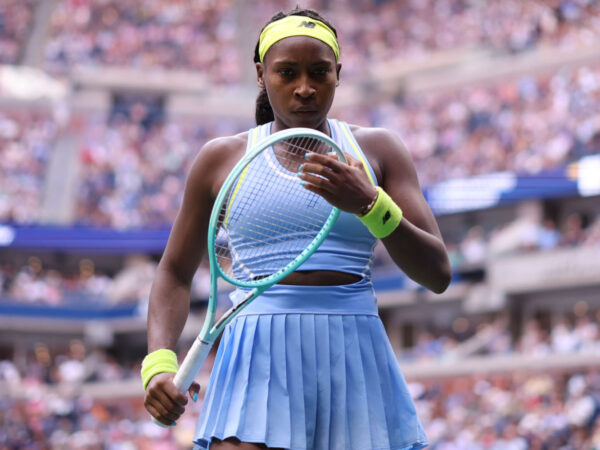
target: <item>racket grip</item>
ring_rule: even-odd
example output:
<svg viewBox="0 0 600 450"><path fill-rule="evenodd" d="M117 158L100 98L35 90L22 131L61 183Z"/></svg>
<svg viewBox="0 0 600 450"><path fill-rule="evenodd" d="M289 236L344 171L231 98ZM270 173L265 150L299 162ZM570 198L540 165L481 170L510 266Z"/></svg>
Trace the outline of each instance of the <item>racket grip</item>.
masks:
<svg viewBox="0 0 600 450"><path fill-rule="evenodd" d="M188 352L182 364L173 380L174 383L181 393L185 394L191 385L209 353L212 346L212 342L207 342L199 338L197 338Z"/></svg>

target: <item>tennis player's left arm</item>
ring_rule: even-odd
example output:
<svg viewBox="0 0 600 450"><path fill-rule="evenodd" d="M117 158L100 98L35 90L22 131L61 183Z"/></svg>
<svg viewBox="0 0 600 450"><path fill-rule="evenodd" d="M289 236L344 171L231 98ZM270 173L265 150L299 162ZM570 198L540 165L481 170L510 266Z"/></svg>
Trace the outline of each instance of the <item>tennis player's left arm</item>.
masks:
<svg viewBox="0 0 600 450"><path fill-rule="evenodd" d="M402 210L403 216L397 228L388 236L382 239L382 241L393 260L406 275L423 286L436 293L442 293L450 283L452 274L449 260L444 242L436 220L422 192L411 156L399 138L389 131L380 129L373 132L372 138L376 147L376 157L379 163L381 186Z"/></svg>
<svg viewBox="0 0 600 450"><path fill-rule="evenodd" d="M374 170L380 185L403 211L403 217L398 226L393 232L382 240L393 260L410 278L434 292L441 293L447 288L451 278L451 270L447 252L437 222L422 193L418 180L415 168L410 155L400 140L388 130L377 128L366 128L354 127L353 132L360 146L365 151L370 163ZM320 195L331 204L346 212L357 214L365 208L373 198L376 191L369 178L362 163L357 159L346 153L348 165L337 161L334 157L312 153L307 156L306 163L301 166L300 173L305 188Z"/></svg>

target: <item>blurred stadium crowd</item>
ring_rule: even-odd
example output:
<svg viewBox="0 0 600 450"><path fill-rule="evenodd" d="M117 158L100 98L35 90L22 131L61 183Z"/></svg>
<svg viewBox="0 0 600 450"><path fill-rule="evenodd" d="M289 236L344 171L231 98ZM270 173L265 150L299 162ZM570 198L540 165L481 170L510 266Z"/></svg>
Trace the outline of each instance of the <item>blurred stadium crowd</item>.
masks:
<svg viewBox="0 0 600 450"><path fill-rule="evenodd" d="M399 356L403 363L458 359L465 356L461 349L467 341L474 347L469 356L484 355L490 356L512 354L527 355L533 357L542 357L554 354L573 354L578 353L593 354L600 349L600 330L598 326L600 315L598 311L589 311L587 306L581 303L569 317L565 317L555 323L548 329L544 329L540 319L532 318L526 321L518 337L514 338L507 324L507 318L503 315L494 315L473 323L463 318L457 318L449 329L443 332L439 330L421 331L416 338L415 344Z"/></svg>
<svg viewBox="0 0 600 450"><path fill-rule="evenodd" d="M184 118L162 119L154 106L144 103L144 97L133 100L126 109L115 112L76 115L61 130L51 111L27 110L0 110L0 143L4 149L1 165L4 175L0 183L0 221L22 224L39 223L46 163L58 134L71 133L81 136L78 152L81 168L76 220L81 224L119 228L165 226L173 221L181 198L183 185L189 165L204 142L217 136L243 131L253 124L239 120L193 120ZM396 131L412 153L423 187L448 179L505 171L534 174L550 170L596 152L600 142L600 66L565 69L551 75L527 76L485 87L466 87L446 93L409 95L371 108L344 110L341 115L346 121L385 127Z"/></svg>
<svg viewBox="0 0 600 450"><path fill-rule="evenodd" d="M596 1L546 0L538 2L505 1L471 2L463 0L437 1L337 1L318 0L305 3L324 13L341 30L340 39L350 73L360 76L359 70L372 61L383 61L400 55L404 58L421 58L434 51L454 49L466 46L481 46L504 51L519 51L541 44L569 47L592 42L600 36L600 9ZM236 34L233 1L177 2L156 1L140 3L133 0L119 1L61 0L52 17L45 57L48 70L60 72L73 65L123 65L141 67L170 67L203 71L214 83L235 83L241 80L241 66L235 44ZM253 5L251 12L259 24L282 7L282 2L270 0Z"/></svg>
<svg viewBox="0 0 600 450"><path fill-rule="evenodd" d="M155 273L157 264L151 257L144 255L131 255L117 273L112 274L96 267L92 259L86 258L79 261L77 270L65 271L58 267L46 267L41 259L32 255L27 262L23 267L15 267L8 262L0 266L0 302L22 303L30 305L43 305L54 306L69 305L108 306L122 304L146 303ZM192 293L193 299L198 301L206 299L208 294L208 268L203 263L194 278Z"/></svg>
<svg viewBox="0 0 600 450"><path fill-rule="evenodd" d="M310 6L322 11L344 30L340 38L351 73L357 75L366 62L384 60L402 54L404 58L422 58L432 51L453 49L468 46L483 46L502 51L520 51L541 44L550 44L557 47L570 47L592 42L599 37L600 11L597 2L589 0L547 0L536 2L505 1L473 2L462 0L409 2L391 1L317 1L305 2ZM133 0L122 1L60 0L51 16L45 55L46 70L63 74L72 65L124 65L144 68L167 67L203 71L215 83L235 83L240 81L241 67L235 45L236 33L232 0L199 2L179 1L156 1L140 3ZM17 63L27 34L32 24L35 0L8 0L3 2L0 11L2 22L0 63ZM281 7L283 2L265 1L253 6L251 13L262 22Z"/></svg>
<svg viewBox="0 0 600 450"><path fill-rule="evenodd" d="M466 87L448 92L405 95L371 107L342 110L341 118L352 122L394 129L407 145L417 165L421 182L424 186L446 179L507 170L524 174L551 169L595 151L600 141L600 65L575 69L564 68L552 74L530 75L488 86ZM52 111L0 110L0 142L3 148L0 212L0 222L38 223L45 166L58 133L80 133L85 136L78 151L83 170L77 212L77 222L120 228L171 224L180 200L182 184L189 164L203 143L216 136L246 130L252 123L236 121L199 122L160 117L157 107L140 99L123 111L106 114L78 114L61 127ZM52 14L47 59L64 71L78 64L183 67L222 74L229 73L212 59L196 66L192 56L211 54L221 57L233 47L229 2L149 2L77 1L60 1ZM581 35L593 40L600 31L600 8L595 1L497 2L470 3L461 1L437 2L435 8L425 2L362 2L372 13L361 21L361 8L345 8L336 2L331 12L335 22L343 23L349 53L386 60L392 51L406 59L408 43L422 45L422 53L462 45L490 45L495 42L510 43L525 28L529 43L549 42L557 45ZM34 1L7 3L0 7L1 39L18 47L31 19ZM397 22L419 25L420 35ZM267 3L259 8L263 15L277 8ZM346 66L363 68L365 61L349 61ZM477 32L465 33L469 22ZM455 28L442 33L442 24ZM435 41L447 35L448 44ZM207 42L202 51L192 51ZM408 34L394 39L395 33ZM374 50L385 47L381 55ZM378 26L368 26L372 19ZM439 14L440 24L433 23ZM0 59L11 62L7 55Z"/></svg>
<svg viewBox="0 0 600 450"><path fill-rule="evenodd" d="M78 178L72 225L118 229L167 227L175 217L189 166L202 144L213 137L239 132L253 126L250 119L169 116L157 98L136 94L105 109L81 111L66 104L41 107L30 103L0 102L0 223L18 226L42 225L49 162L59 140L75 136ZM600 66L598 60L591 64L564 67L440 91L398 93L380 102L341 109L341 120L392 129L405 142L415 162L423 188L450 179L507 171L522 174L545 174L600 151ZM40 66L57 79L68 80L78 68L126 67L152 71L191 71L216 86L242 86L252 57L240 55L240 14L251 23L250 53L258 29L273 12L296 5L272 0L255 3L209 0L55 0L44 25ZM383 63L421 64L431 56L467 50L497 55L512 55L545 48L568 52L600 43L600 2L596 0L484 1L452 0L403 1L381 0L313 0L301 5L316 8L330 18L340 34L343 60L342 83L364 83L365 73L383 70ZM97 384L110 393L112 384L138 383L141 355L90 347L76 338L67 349L39 343L32 350L0 348L0 448L179 449L189 446L199 405L190 410L175 429L165 430L152 426L137 394L103 396L84 389ZM435 450L596 450L600 449L600 371L595 367L584 369L506 372L409 381L432 446ZM583 302L562 319L547 323L531 317L515 330L502 312L475 319L458 318L445 329L421 329L398 355L403 365L485 356L524 355L539 358L569 354L598 354L600 348L599 311ZM156 266L156 255L132 255L110 271L96 265L93 256L82 258L75 269L68 271L32 253L23 264L0 259L0 303L47 306L144 304ZM478 269L494 257L600 245L600 212L576 211L559 218L525 214L490 227L472 223L446 240L455 272ZM3 0L0 4L0 65L23 65L44 0ZM206 294L206 267L202 266L195 281L194 296L201 300ZM379 248L374 269L385 271L388 260Z"/></svg>
<svg viewBox="0 0 600 450"><path fill-rule="evenodd" d="M356 112L356 117L349 113L349 122L367 123L396 130L409 149L417 166L421 183L426 186L450 178L466 177L486 173L505 171L520 173L537 173L557 167L596 151L600 142L600 65L575 69L564 68L549 75L527 75L515 80L496 82L489 86L466 86L449 92L408 95Z"/></svg>
<svg viewBox="0 0 600 450"><path fill-rule="evenodd" d="M49 445L53 448L168 449L184 448L193 431L200 405L190 407L174 431L165 431L154 426L149 422L139 397L102 395L97 398L81 389L83 383L97 383L105 389L110 389L110 382L129 380L137 384L141 359L118 359L104 351L87 351L83 343L76 339L64 353L52 353L44 344L39 344L31 354L19 355L0 361L0 382L13 393L2 397L0 443L7 448L38 448L33 443ZM411 381L410 386L434 449L510 450L543 449L595 449L600 443L600 434L596 423L600 410L600 373L597 368L571 372L558 371L505 373L466 376L435 380ZM485 338L478 352L487 356L521 354L531 358L543 358L552 354L581 353L589 355L600 351L600 335L597 312L558 323L549 330L542 330L538 321L532 320L527 323L524 334L514 341L506 333L504 317L497 318L490 324L481 324L469 339ZM454 337L421 336L416 346L408 352L404 361L452 358L452 350L468 339L457 332Z"/></svg>
<svg viewBox="0 0 600 450"><path fill-rule="evenodd" d="M429 436L436 449L510 450L543 449L596 449L600 444L600 435L596 425L598 414L598 396L600 392L600 380L597 370L566 375L554 373L519 373L506 376L501 374L483 377L467 377L446 382L415 384L414 388L419 409L424 417Z"/></svg>

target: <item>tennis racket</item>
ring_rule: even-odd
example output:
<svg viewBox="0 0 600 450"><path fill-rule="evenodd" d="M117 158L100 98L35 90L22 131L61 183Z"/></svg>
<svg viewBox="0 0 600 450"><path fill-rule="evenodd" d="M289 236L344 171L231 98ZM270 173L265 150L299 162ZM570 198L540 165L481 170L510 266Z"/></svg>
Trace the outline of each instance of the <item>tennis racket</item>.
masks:
<svg viewBox="0 0 600 450"><path fill-rule="evenodd" d="M347 162L344 154L335 142L323 133L308 128L291 128L273 134L253 146L233 169L225 181L214 203L209 223L207 247L210 265L210 293L204 324L173 380L180 392L186 393L204 362L214 342L224 328L234 317L267 289L280 281L300 267L315 251L323 241L338 218L339 209L331 205L320 196L304 188L297 174L307 153L336 154L338 161ZM217 292L219 277L245 293L241 300L216 320Z"/></svg>

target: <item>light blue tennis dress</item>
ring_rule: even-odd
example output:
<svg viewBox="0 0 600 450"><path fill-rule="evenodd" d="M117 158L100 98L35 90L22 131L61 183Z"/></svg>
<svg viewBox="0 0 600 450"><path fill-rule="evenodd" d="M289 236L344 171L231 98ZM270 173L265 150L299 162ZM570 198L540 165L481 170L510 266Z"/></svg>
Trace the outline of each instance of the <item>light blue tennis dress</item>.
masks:
<svg viewBox="0 0 600 450"><path fill-rule="evenodd" d="M194 449L207 449L212 438L236 437L245 442L263 443L270 447L298 450L416 450L427 446L427 440L393 351L379 317L371 279L372 255L376 240L354 215L342 212L332 230L316 252L301 266L299 270L334 270L362 276L358 283L338 286L303 286L275 285L250 304L225 328L216 356L194 440ZM374 185L377 179L346 123L328 120L332 137L344 151L363 161ZM253 128L249 134L248 147L269 135L272 123ZM235 291L231 297L234 304L238 296Z"/></svg>

